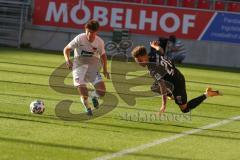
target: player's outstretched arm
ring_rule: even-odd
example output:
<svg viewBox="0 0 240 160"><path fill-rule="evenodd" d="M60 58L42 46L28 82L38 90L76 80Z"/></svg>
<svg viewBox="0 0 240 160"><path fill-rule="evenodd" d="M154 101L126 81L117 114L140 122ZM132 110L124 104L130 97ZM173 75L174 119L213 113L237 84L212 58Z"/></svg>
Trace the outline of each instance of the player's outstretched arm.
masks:
<svg viewBox="0 0 240 160"><path fill-rule="evenodd" d="M166 111L167 97L167 90L166 85L164 81L164 80L161 79L159 82L160 93L162 93L162 105L160 109L160 113L164 113Z"/></svg>
<svg viewBox="0 0 240 160"><path fill-rule="evenodd" d="M166 111L166 107L167 97L166 95L162 95L162 105L160 109L160 113L164 113Z"/></svg>
<svg viewBox="0 0 240 160"><path fill-rule="evenodd" d="M162 54L164 54L164 52L163 48L159 45L161 43L158 41L151 41L150 44L150 46L157 50L158 51Z"/></svg>
<svg viewBox="0 0 240 160"><path fill-rule="evenodd" d="M106 54L102 54L104 55L101 55L101 59L103 66L103 72L104 76L108 79L110 79L110 77L107 67L107 58Z"/></svg>

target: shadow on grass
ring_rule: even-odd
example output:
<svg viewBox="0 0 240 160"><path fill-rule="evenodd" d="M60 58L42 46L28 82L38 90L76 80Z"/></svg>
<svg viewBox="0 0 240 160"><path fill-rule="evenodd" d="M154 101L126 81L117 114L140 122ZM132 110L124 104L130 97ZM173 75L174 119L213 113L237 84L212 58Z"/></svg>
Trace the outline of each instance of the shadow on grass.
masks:
<svg viewBox="0 0 240 160"><path fill-rule="evenodd" d="M64 149L75 150L79 150L91 152L98 152L109 153L113 153L114 151L102 149L103 148L95 148L91 147L91 148L79 146L73 145L69 145L53 143L44 142L40 142L29 140L24 139L10 138L4 137L0 137L0 140L3 141L11 142L16 143L29 144L34 145L38 145L47 147L51 147Z"/></svg>
<svg viewBox="0 0 240 160"><path fill-rule="evenodd" d="M59 51L47 50L36 49L30 48L22 48L6 47L0 46L0 51L4 52L2 51L4 51L11 54L11 53L16 54L16 52L22 53L20 52L26 53L30 53L37 52L43 54L51 54L58 55L63 52Z"/></svg>
<svg viewBox="0 0 240 160"><path fill-rule="evenodd" d="M118 108L126 109L131 110L141 111L146 112L157 112L157 110L149 109L138 108L134 107L118 106ZM215 119L222 120L227 118L225 117L216 117L212 116L204 115L191 114L191 117L197 117L204 118ZM180 108L179 111L180 112L165 112L167 113L178 114L182 114L180 111ZM207 104L210 105L218 105L216 104ZM236 109L240 109L240 107L235 106L238 108ZM224 105L225 107L227 106L225 105Z"/></svg>
<svg viewBox="0 0 240 160"><path fill-rule="evenodd" d="M216 66L206 65L194 64L190 64L186 63L184 64L177 64L176 67L179 68L179 67L184 68L198 69L205 70L210 71L208 70L215 71L229 72L236 73L240 73L240 72L239 68L226 67Z"/></svg>
<svg viewBox="0 0 240 160"><path fill-rule="evenodd" d="M3 141L10 143L15 143L36 145L39 146L57 148L67 150L72 150L89 152L97 152L104 153L103 157L105 154L109 154L114 153L119 151L117 151L111 150L93 147L85 147L74 145L69 145L53 143L45 142L39 142L30 140L13 138L4 137L0 137L0 140ZM130 153L126 155L125 156L129 155L139 157L139 158L142 157L158 159L165 158L163 159L180 160L193 160L192 158L183 158L170 156L153 154L132 153L131 153ZM199 159L194 159L194 160L198 160ZM92 153L88 153L90 154Z"/></svg>
<svg viewBox="0 0 240 160"><path fill-rule="evenodd" d="M42 116L44 115L39 116L28 114L15 113L3 112L0 111L0 114L10 115L8 116L0 115L0 118L12 119L17 120L33 122L41 123L46 124L50 124L62 126L68 126L79 128L83 128L96 130L100 130L114 132L120 132L120 130L116 131L117 130L111 130L95 128L93 127L87 126L87 124L90 124L99 125L99 123L89 122L84 123L79 121L80 122L77 121L76 123L72 124L68 123L70 124L61 123L61 122L65 122L58 119L57 117L53 116ZM197 129L197 127L193 127L175 124L170 124L149 122L133 121L125 120L112 117L104 117L102 118L109 119L114 119L128 122L132 122L148 124L160 126L171 126L181 128ZM157 132L161 132L163 130L155 129L145 129L141 128L127 127L129 129L136 129L153 131ZM240 132L227 131L223 130L206 129L206 130L211 131L222 132L231 133L235 134L233 133L239 134ZM108 124L112 127L123 128L127 128L124 126L117 126L112 124ZM48 120L55 120L56 122L45 121ZM170 131L169 133L180 133L178 132L174 132ZM22 116L21 118L19 117L11 117L14 116ZM30 118L38 118L36 119L28 119ZM82 124L85 126L80 126L80 124ZM78 125L73 125L76 124Z"/></svg>
<svg viewBox="0 0 240 160"><path fill-rule="evenodd" d="M135 122L145 124L155 125L158 126L162 126L175 127L179 128L194 129L199 129L198 127L194 127L181 125L175 124L170 124L158 123L150 122L134 121L125 120L121 119L122 121L131 122ZM203 131L219 132L219 133L223 132L223 133L238 134L240 133L240 132L230 131L225 130L209 129L204 129ZM179 133L181 132L177 132L175 133Z"/></svg>
<svg viewBox="0 0 240 160"><path fill-rule="evenodd" d="M66 122L61 120L61 121L57 118L42 117L42 118L34 116L29 115L25 114L27 115L21 118L20 117L16 117L0 115L0 120L1 118L8 119L16 120L20 121L31 122L45 124L50 125L54 125L67 127L71 127L79 129L81 128L100 131L115 132L120 132L120 131L104 129L100 128L96 128L88 126L84 123L83 122L79 122L75 125L73 124L69 124L63 123L61 122ZM0 112L0 114L6 114L18 116L23 116L23 114L18 114L14 113L12 114L4 112ZM55 122L45 121L47 120L55 120ZM39 118L37 119L29 119L29 117L32 118Z"/></svg>
<svg viewBox="0 0 240 160"><path fill-rule="evenodd" d="M0 82L5 83L9 83L23 85L29 85L41 87L48 87L51 85L47 84L42 84L26 82L20 82L10 81L0 80ZM73 90L73 88L70 84L69 86L67 85L64 86L60 85L52 85L50 86L54 87L59 90L63 91L65 94L65 92L69 93L73 93L73 95L76 95L77 94L77 90L74 90L73 92L69 92L69 90ZM139 97L137 96L142 96L142 94L129 93L123 92L108 92L110 93L114 93L120 95L132 96ZM239 94L236 94L224 93L224 95L231 96L240 96ZM188 88L188 92L200 92L199 90L189 89ZM153 97L154 94L152 94L148 95L150 94L146 95L146 97ZM111 83L110 81L106 81L105 83ZM236 86L232 86L230 87L239 88ZM119 83L118 82L115 82L115 83ZM138 86L138 84L135 85ZM120 83L121 83L123 82L119 82Z"/></svg>
<svg viewBox="0 0 240 160"><path fill-rule="evenodd" d="M206 82L196 81L186 80L187 84L189 81L190 83L201 84L214 85L218 86L229 87L240 88L240 86L236 85L228 84L216 83ZM58 67L52 66L52 67L45 65L28 64L19 63L13 62L0 62L1 63L9 64L20 65L33 67L43 67L52 69L56 69ZM32 73L28 72L28 73L17 71L4 70L0 70L0 71L4 71L8 72L24 74L30 74L34 75L47 76L49 77L50 75L46 74L38 73ZM116 81L113 82L118 83L126 84L130 84L139 85L136 83L131 83L119 81L114 80ZM111 75L125 76L127 74L121 73L117 73L111 72ZM58 68L61 69L63 73L69 70L66 67L62 66ZM53 75L50 76L60 77L67 77L60 74L55 74L57 75ZM144 75L146 76L142 76L146 79L151 79L153 81L151 77ZM139 77L139 76L128 74L128 76Z"/></svg>
<svg viewBox="0 0 240 160"><path fill-rule="evenodd" d="M149 129L151 128L143 128L142 126L138 127L136 127L136 125L129 126L125 126L113 124L97 122L90 122L89 120L88 124L92 124L100 126L112 127L124 129L129 129L142 131L146 131L162 133L180 134L183 132L178 132L171 130L167 130L162 127L159 127L157 130L156 127ZM212 138L226 139L231 140L240 140L240 138L234 137L229 137L214 135L195 134L191 134L191 136L196 136ZM157 123L159 124L153 123L154 125L163 126L170 126L176 127L175 125L159 123ZM134 122L130 124L136 123L141 124L147 123L145 124L150 124L152 123L144 122L133 121L129 121L125 120L128 122ZM199 129L196 127L191 127L179 126L178 127L184 128ZM225 131L228 133L234 133L239 134L240 132ZM211 131L211 129L202 129L202 131ZM215 130L220 132L222 131L220 130Z"/></svg>

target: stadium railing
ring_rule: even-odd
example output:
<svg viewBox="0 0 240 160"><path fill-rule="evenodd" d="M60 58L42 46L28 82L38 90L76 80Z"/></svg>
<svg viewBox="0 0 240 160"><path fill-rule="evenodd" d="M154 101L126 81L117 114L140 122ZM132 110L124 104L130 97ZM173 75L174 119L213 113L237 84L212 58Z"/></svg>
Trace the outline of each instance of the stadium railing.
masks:
<svg viewBox="0 0 240 160"><path fill-rule="evenodd" d="M28 19L30 13L29 11L31 7L31 0L10 0L12 1L6 0L0 0L0 45L6 45L11 46L20 47L22 35L22 33L24 29L24 24Z"/></svg>
<svg viewBox="0 0 240 160"><path fill-rule="evenodd" d="M210 5L211 7L210 3L211 4L210 1L211 0L198 0L197 8L202 9L210 9Z"/></svg>
<svg viewBox="0 0 240 160"><path fill-rule="evenodd" d="M212 9L216 10L220 10L224 11L225 9L225 5L224 1L220 0L216 0L214 4L214 8Z"/></svg>
<svg viewBox="0 0 240 160"><path fill-rule="evenodd" d="M228 2L227 5L227 11L238 12L240 12L240 3L234 2Z"/></svg>
<svg viewBox="0 0 240 160"><path fill-rule="evenodd" d="M178 0L168 0L166 4L169 6L178 6Z"/></svg>
<svg viewBox="0 0 240 160"><path fill-rule="evenodd" d="M218 0L124 0L120 2L134 3L138 3L156 5L161 5L175 7L196 8L194 9L205 9L223 11L236 12L240 12L240 1L236 1ZM114 1L120 1L118 0L111 0Z"/></svg>

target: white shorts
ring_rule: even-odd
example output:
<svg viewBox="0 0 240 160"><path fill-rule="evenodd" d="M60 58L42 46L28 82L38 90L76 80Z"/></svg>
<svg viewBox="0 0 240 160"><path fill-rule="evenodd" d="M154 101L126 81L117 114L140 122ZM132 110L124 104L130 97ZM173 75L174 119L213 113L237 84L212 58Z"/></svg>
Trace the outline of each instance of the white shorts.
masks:
<svg viewBox="0 0 240 160"><path fill-rule="evenodd" d="M73 80L74 86L78 87L77 86L85 84L90 83L93 85L94 85L102 81L102 77L97 68L95 69L89 67L88 64L85 64L77 67L73 67L73 71L72 72L73 76Z"/></svg>

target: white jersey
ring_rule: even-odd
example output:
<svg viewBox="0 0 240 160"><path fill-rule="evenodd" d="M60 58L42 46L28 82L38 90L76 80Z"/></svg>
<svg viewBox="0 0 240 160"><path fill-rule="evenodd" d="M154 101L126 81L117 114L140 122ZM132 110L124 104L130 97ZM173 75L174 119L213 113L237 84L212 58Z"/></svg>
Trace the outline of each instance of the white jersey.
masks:
<svg viewBox="0 0 240 160"><path fill-rule="evenodd" d="M97 35L95 39L92 43L87 40L87 36L86 33L82 33L75 37L67 46L73 49L74 49L74 56L75 58L80 57L82 58L87 57L95 57L99 59L101 55L105 54L104 43L104 41L98 36Z"/></svg>
<svg viewBox="0 0 240 160"><path fill-rule="evenodd" d="M104 46L104 42L98 35L92 43L87 40L87 36L86 33L82 33L75 37L67 46L74 50L73 74L74 81L74 85L76 86L80 84L83 84L87 82L92 82L92 83L98 79L99 79L99 73L98 73L100 66L100 58L105 52Z"/></svg>

